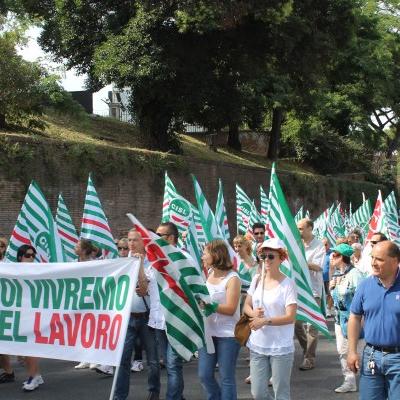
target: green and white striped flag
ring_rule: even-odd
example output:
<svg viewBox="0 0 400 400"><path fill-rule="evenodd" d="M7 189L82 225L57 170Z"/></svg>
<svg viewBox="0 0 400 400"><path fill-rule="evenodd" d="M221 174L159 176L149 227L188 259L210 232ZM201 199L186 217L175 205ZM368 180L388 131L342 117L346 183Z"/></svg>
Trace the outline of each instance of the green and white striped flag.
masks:
<svg viewBox="0 0 400 400"><path fill-rule="evenodd" d="M175 351L185 360L189 360L196 351L206 345L205 318L198 305L198 299L208 303L212 302L203 276L193 262L179 249L148 231L132 214L127 214L135 228L140 234L144 242L147 257L156 273L156 277L160 296L160 300L166 322L166 331L169 342Z"/></svg>
<svg viewBox="0 0 400 400"><path fill-rule="evenodd" d="M261 211L261 215L263 219L263 223L266 225L267 224L269 208L269 201L267 196L262 186L260 186L260 193Z"/></svg>
<svg viewBox="0 0 400 400"><path fill-rule="evenodd" d="M37 255L37 261L42 262L65 262L66 260L63 247L57 229L57 225L54 220L49 206L44 195L36 182L32 181L25 197L17 223L16 229L14 229L12 237L10 241L9 251L7 255L7 259L16 262L16 252L19 246L17 247L16 237L17 232L24 233L25 237L19 236L18 238L21 244L27 244L27 238L29 237L30 244L36 249Z"/></svg>
<svg viewBox="0 0 400 400"><path fill-rule="evenodd" d="M222 181L223 180L219 179L219 187L217 199L215 215L217 222L219 225L221 229L221 231L225 239L228 240L230 239L230 235L227 215L224 200Z"/></svg>
<svg viewBox="0 0 400 400"><path fill-rule="evenodd" d="M180 235L188 230L193 218L195 231L193 234L198 247L201 248L205 246L206 240L198 210L188 201L184 197L180 195L173 183L165 172L165 184L164 197L162 211L162 222L172 222L177 225Z"/></svg>
<svg viewBox="0 0 400 400"><path fill-rule="evenodd" d="M165 172L165 182L164 195L162 209L162 218L161 222L164 223L169 221L169 207L171 200L175 197L174 194L177 193L176 189L173 183L169 177L168 176L167 172Z"/></svg>
<svg viewBox="0 0 400 400"><path fill-rule="evenodd" d="M280 267L283 273L294 280L297 288L298 299L297 319L310 323L327 336L330 337L326 321L320 307L316 302L312 293L310 276L303 244L295 222L287 203L278 178L275 171L275 164L273 164L271 173L270 190L270 212L269 216L270 226L275 236L282 240L285 244L289 255L289 263Z"/></svg>
<svg viewBox="0 0 400 400"><path fill-rule="evenodd" d="M366 199L358 209L351 215L350 220L350 224L353 229L360 229L365 238L366 234L367 236L369 226L369 222L371 218L372 214L372 210L370 200Z"/></svg>
<svg viewBox="0 0 400 400"><path fill-rule="evenodd" d="M252 206L252 202L242 188L236 183L236 201L237 223L237 232L241 234L246 234L249 223L250 215Z"/></svg>
<svg viewBox="0 0 400 400"><path fill-rule="evenodd" d="M296 214L294 218L294 219L296 223L297 224L300 220L304 218L303 210L303 206L302 205Z"/></svg>
<svg viewBox="0 0 400 400"><path fill-rule="evenodd" d="M78 257L75 253L75 247L79 239L79 238L72 220L61 193L59 193L58 203L55 220L56 220L58 231L64 250L66 256L66 260L70 262L77 261Z"/></svg>
<svg viewBox="0 0 400 400"><path fill-rule="evenodd" d="M5 260L9 262L17 262L17 252L19 247L23 245L32 245L30 238L28 228L25 219L23 210L22 208L19 214L14 228L11 235L7 249L5 255ZM39 262L38 257L35 261Z"/></svg>
<svg viewBox="0 0 400 400"><path fill-rule="evenodd" d="M397 205L395 195L396 194L392 191L389 195L385 200L383 204L385 220L387 228L387 231L389 235L389 239L394 242L400 247L400 232L399 217L397 209Z"/></svg>
<svg viewBox="0 0 400 400"><path fill-rule="evenodd" d="M118 251L111 232L106 216L104 212L99 198L90 175L89 175L82 219L81 230L81 237L90 240L98 247L102 250L104 258L118 258Z"/></svg>
<svg viewBox="0 0 400 400"><path fill-rule="evenodd" d="M326 236L330 243L333 248L336 244L337 238L345 236L345 230L344 221L342 216L340 212L340 202L335 209L330 215L326 227Z"/></svg>
<svg viewBox="0 0 400 400"><path fill-rule="evenodd" d="M220 228L216 221L215 217L207 201L199 184L194 175L192 175L196 199L200 216L201 221L205 234L207 242L210 242L215 239L220 239L224 240L228 250L233 265L235 270L236 270L240 262L237 255L230 244L223 236Z"/></svg>
<svg viewBox="0 0 400 400"><path fill-rule="evenodd" d="M263 223L263 219L261 215L259 213L253 201L251 205L251 209L249 221L247 228L247 234L252 236L253 234L252 228L255 223Z"/></svg>

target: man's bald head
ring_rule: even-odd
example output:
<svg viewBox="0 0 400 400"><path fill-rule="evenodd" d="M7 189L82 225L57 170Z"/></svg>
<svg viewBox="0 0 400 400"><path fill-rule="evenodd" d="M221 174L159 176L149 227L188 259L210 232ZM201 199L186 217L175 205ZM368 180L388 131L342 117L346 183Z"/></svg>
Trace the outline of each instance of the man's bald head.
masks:
<svg viewBox="0 0 400 400"><path fill-rule="evenodd" d="M386 252L387 257L396 258L398 263L400 263L400 249L394 242L387 240L386 240L376 244L376 247L381 249Z"/></svg>
<svg viewBox="0 0 400 400"><path fill-rule="evenodd" d="M376 276L381 279L389 279L396 275L398 271L400 259L400 251L396 244L390 241L386 240L378 243L373 247L371 257L372 275Z"/></svg>

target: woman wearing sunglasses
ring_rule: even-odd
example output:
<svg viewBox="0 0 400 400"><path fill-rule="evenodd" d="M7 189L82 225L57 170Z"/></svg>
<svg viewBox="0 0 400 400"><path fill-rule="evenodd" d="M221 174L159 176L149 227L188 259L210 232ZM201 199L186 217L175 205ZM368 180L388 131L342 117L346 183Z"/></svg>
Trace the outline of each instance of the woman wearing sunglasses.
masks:
<svg viewBox="0 0 400 400"><path fill-rule="evenodd" d="M271 378L275 399L284 400L290 399L290 378L294 355L294 325L297 307L297 296L294 282L280 271L280 266L287 258L287 252L283 242L278 239L267 239L261 246L259 251L260 257L263 261L261 272L254 277L250 286L243 311L251 318L250 326L251 332L247 345L250 350L250 362L251 390L253 398L257 400L271 399L268 391L268 383Z"/></svg>
<svg viewBox="0 0 400 400"><path fill-rule="evenodd" d="M335 332L337 348L341 365L344 381L342 385L335 389L335 392L340 393L353 392L357 390L356 380L356 376L347 366L347 354L348 350L347 333L347 327L350 311L350 306L354 296L357 287L364 278L363 274L351 264L351 257L354 251L350 245L342 243L332 249L331 259L330 263L334 271L330 284L330 291L334 302L335 314ZM363 346L362 339L358 344L360 354Z"/></svg>
<svg viewBox="0 0 400 400"><path fill-rule="evenodd" d="M43 384L44 382L39 370L38 358L34 357L30 357L26 356L24 359L25 365L29 376L27 380L23 382L23 391L32 391L39 387L39 385ZM36 256L36 252L35 248L29 245L23 245L18 248L17 255L17 262L31 263L34 262ZM3 366L4 372L0 376L0 383L6 383L15 381L15 375L11 365L9 356L3 356Z"/></svg>

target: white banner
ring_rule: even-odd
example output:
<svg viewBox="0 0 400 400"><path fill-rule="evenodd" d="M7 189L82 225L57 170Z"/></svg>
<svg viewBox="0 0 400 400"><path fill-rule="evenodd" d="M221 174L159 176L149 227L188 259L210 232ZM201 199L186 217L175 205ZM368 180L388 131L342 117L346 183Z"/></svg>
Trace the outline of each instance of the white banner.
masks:
<svg viewBox="0 0 400 400"><path fill-rule="evenodd" d="M107 260L73 263L0 263L0 354L5 354L90 362L114 366L119 365L129 320L132 298L136 285L140 262L134 258L122 258L114 260Z"/></svg>

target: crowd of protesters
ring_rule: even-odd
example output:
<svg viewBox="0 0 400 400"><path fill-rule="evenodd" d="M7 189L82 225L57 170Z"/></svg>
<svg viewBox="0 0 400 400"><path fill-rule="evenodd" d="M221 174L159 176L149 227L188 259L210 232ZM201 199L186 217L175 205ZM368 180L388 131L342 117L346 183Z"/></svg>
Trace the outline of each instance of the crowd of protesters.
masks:
<svg viewBox="0 0 400 400"><path fill-rule="evenodd" d="M251 393L254 399L289 400L291 390L291 374L295 352L294 339L298 340L304 356L298 369L304 372L318 367L318 331L314 326L296 318L298 304L295 281L283 274L280 265L290 258L284 242L275 238L265 238L265 225L258 223L253 226L251 237L239 235L232 240L240 263L235 271L226 244L221 240L214 240L205 246L202 257L203 268L207 273L206 283L212 303L200 302L200 306L207 318L208 331L216 351L211 354L204 348L194 355L198 360L198 376L207 400L237 400L236 365L241 346L235 337L235 327L242 313L248 316L251 332L246 344L250 363L250 374L246 381L251 384ZM334 330L343 383L334 389L336 393L357 392L357 374L360 373L360 400L400 400L400 278L399 273L400 249L380 232L374 233L364 249L361 232L355 231L332 246L325 237L322 241L313 236L313 222L309 219L301 219L297 225L304 247L313 297L329 317L334 316ZM138 282L131 306L131 313L120 366L118 370L114 400L125 400L129 397L130 373L143 371L143 353L147 366L148 400L158 400L161 396L160 369L165 367L167 372L166 400L184 400L184 362L169 343L154 270L147 258L142 238L137 231L131 230L116 242L120 257L134 257L140 260ZM23 391L33 391L44 383L39 367L39 360L34 357L19 357L26 367L28 377L23 384ZM75 249L79 262L94 260L100 256L99 250L90 240L80 239ZM163 223L155 230L156 234L174 246L178 246L179 232L172 222ZM0 359L0 384L11 383L16 380L9 356L3 355ZM32 246L24 245L18 249L17 262L34 262L36 251ZM109 365L93 365L82 359L75 369L90 368L100 373L112 376L115 370ZM4 258L7 242L6 238L0 238L0 261Z"/></svg>

